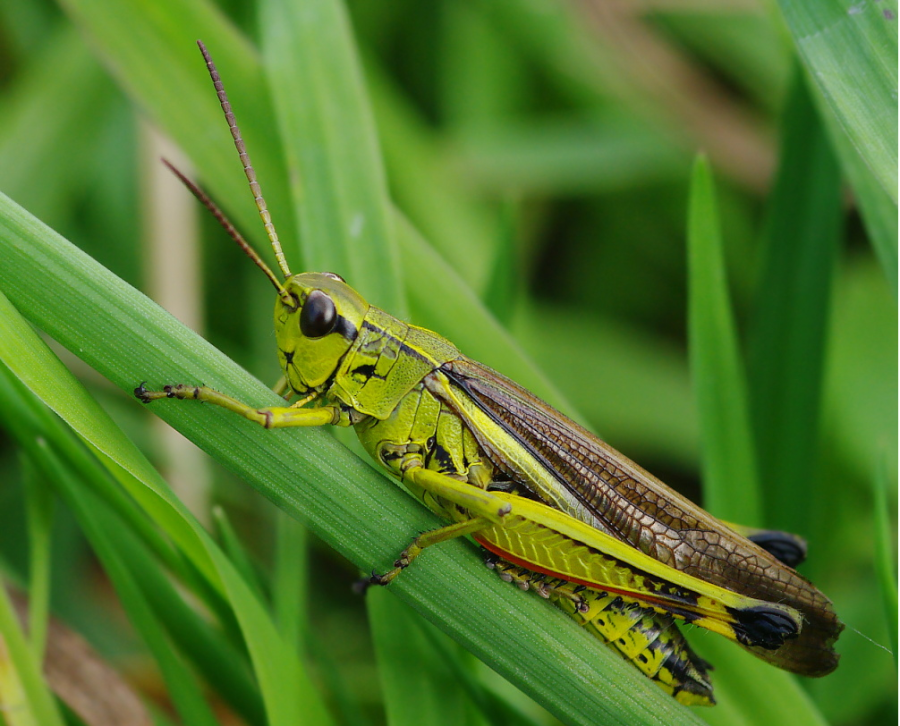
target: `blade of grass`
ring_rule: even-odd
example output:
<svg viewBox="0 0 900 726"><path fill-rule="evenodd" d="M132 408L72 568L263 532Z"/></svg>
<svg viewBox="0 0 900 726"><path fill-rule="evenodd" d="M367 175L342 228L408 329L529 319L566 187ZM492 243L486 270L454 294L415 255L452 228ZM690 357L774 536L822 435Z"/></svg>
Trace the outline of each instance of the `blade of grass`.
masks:
<svg viewBox="0 0 900 726"><path fill-rule="evenodd" d="M459 682L441 656L424 637L417 622L420 616L407 605L386 591L378 589L366 596L380 679L384 698L387 721L391 726L413 726L424 723L435 726L445 726L467 722L467 713L472 706Z"/></svg>
<svg viewBox="0 0 900 726"><path fill-rule="evenodd" d="M0 338L0 356L21 380L76 430L94 452L129 492L182 547L182 551L229 600L239 622L263 692L270 724L294 724L302 712L308 723L329 723L327 714L296 656L277 635L274 626L257 599L197 522L171 494L157 474L90 398L9 304L5 297L0 296L2 331ZM96 308L92 314L103 317ZM0 237L9 241L3 230Z"/></svg>
<svg viewBox="0 0 900 726"><path fill-rule="evenodd" d="M138 584L177 649L216 692L221 699L228 704L250 724L264 723L266 719L265 708L257 686L248 668L246 653L238 650L221 630L214 627L205 616L192 609L173 585L167 575L134 537L128 533L115 541L132 572L139 573ZM128 532L117 520L114 531Z"/></svg>
<svg viewBox="0 0 900 726"><path fill-rule="evenodd" d="M492 249L493 231L487 207L476 195L465 175L461 174L454 164L455 158L444 149L440 138L373 55L365 56L365 71L389 177L392 200L474 290L481 292L485 287Z"/></svg>
<svg viewBox="0 0 900 726"><path fill-rule="evenodd" d="M703 449L703 485L709 510L718 517L759 526L762 516L744 376L727 287L713 180L706 158L701 155L695 163L692 176L688 229L689 262L689 352L699 411ZM701 651L727 667L719 669L717 679L722 681L727 700L742 704L739 710L753 722L821 725L823 721L813 702L805 697L791 676L731 647L720 639L704 638ZM766 698L747 697L751 692L768 694Z"/></svg>
<svg viewBox="0 0 900 726"><path fill-rule="evenodd" d="M30 454L31 460L47 482L53 482L76 515L112 581L130 621L153 653L163 675L176 708L189 723L216 724L212 712L206 704L193 677L172 651L163 630L139 588L133 574L128 568L120 554L121 543L114 545L107 535L108 530L116 531L119 540L129 535L118 527L104 527L101 523L103 515L108 518L105 505L99 500L78 488L73 481L73 477L49 446L45 438L37 437L19 437L19 444Z"/></svg>
<svg viewBox="0 0 900 726"><path fill-rule="evenodd" d="M250 684L243 657L238 655L221 635L213 633L208 621L186 605L157 561L148 553L157 551L147 544L142 530L131 526L135 519L144 519L143 514L137 513L127 519L121 516L121 500L106 498L108 490L102 482L90 481L89 486L96 498L115 514L114 533L127 533L116 537L116 545L132 571L139 573L138 584L172 639L222 697L252 723L259 722L265 716L256 686ZM100 466L85 467L80 460L71 460L69 439L74 436L55 416L41 417L31 415L36 408L46 411L45 407L15 379L5 365L0 365L0 420L14 438L26 449L35 441L45 441L50 449L60 454L67 471L76 472L78 482L108 478ZM199 596L209 603L209 593L196 588L205 581L196 577L186 579L182 576L182 584L194 588L192 594ZM217 613L220 609L213 600L211 609ZM130 508L137 510L136 506L129 502ZM30 599L38 596L31 592Z"/></svg>
<svg viewBox="0 0 900 726"><path fill-rule="evenodd" d="M717 706L707 718L711 726L733 726L735 713L748 726L763 724L782 724L786 726L827 726L827 721L820 713L815 703L798 681L788 673L778 670L720 638L704 637L695 641L703 657L716 663L729 662L729 668L717 668L714 675L718 699L725 708L721 718ZM748 697L748 693L765 694L765 697Z"/></svg>
<svg viewBox="0 0 900 726"><path fill-rule="evenodd" d="M692 177L688 226L688 266L689 270L688 331L691 371L699 413L703 451L703 481L705 506L716 516L754 526L761 525L762 512L747 401L746 386L726 281L721 238L712 177L708 162L703 155L695 161Z"/></svg>
<svg viewBox="0 0 900 726"><path fill-rule="evenodd" d="M41 674L40 663L35 657L25 637L2 579L0 579L0 705L9 718L10 726L63 726L64 722L54 698Z"/></svg>
<svg viewBox="0 0 900 726"><path fill-rule="evenodd" d="M495 254L489 277L482 296L485 306L504 327L508 327L515 311L516 304L520 296L520 282L523 276L518 256L517 233L517 206L512 199L507 199L501 210L494 248Z"/></svg>
<svg viewBox="0 0 900 726"><path fill-rule="evenodd" d="M46 439L65 460L68 467L77 473L81 480L92 485L94 493L114 510L125 525L138 536L145 545L168 570L203 598L206 605L217 614L221 622L229 624L229 611L224 611L221 598L208 581L199 575L199 571L181 557L140 511L133 499L114 482L109 474L75 437L74 433L62 424L58 418L32 396L8 367L0 365L0 411L2 424L18 441L41 437Z"/></svg>
<svg viewBox="0 0 900 726"><path fill-rule="evenodd" d="M261 7L265 69L276 112L275 121L280 130L305 260L311 270L340 270L373 304L402 316L406 308L400 277L400 264L392 227L392 217L377 137L346 12L336 0L313 0L300 5L282 0L266 0Z"/></svg>
<svg viewBox="0 0 900 726"><path fill-rule="evenodd" d="M28 458L22 458L23 481L26 491L26 513L28 521L29 556L28 623L30 645L37 662L42 662L45 650L49 612L51 573L51 547L55 503L49 488L36 478L36 473Z"/></svg>
<svg viewBox="0 0 900 726"><path fill-rule="evenodd" d="M857 152L896 206L898 161L896 132L898 123L897 100L897 2L852 4L839 0L779 0L779 5L810 77L819 87L830 109Z"/></svg>
<svg viewBox="0 0 900 726"><path fill-rule="evenodd" d="M213 509L213 519L218 538L222 548L250 588L262 604L266 604L267 600L264 586L256 567L241 540L231 524L225 511L222 507L216 505Z"/></svg>
<svg viewBox="0 0 900 726"><path fill-rule="evenodd" d="M841 227L841 181L838 167L803 78L796 72L784 114L780 167L770 199L764 238L763 265L757 284L748 348L748 382L759 472L764 470L765 525L809 536L809 504L817 488L816 468L823 375L832 283L837 265L838 238Z"/></svg>
<svg viewBox="0 0 900 726"><path fill-rule="evenodd" d="M309 594L308 537L306 531L300 524L285 513L280 511L276 520L276 543L274 572L272 578L272 606L275 620L285 641L299 647L304 634L308 631L308 602Z"/></svg>
<svg viewBox="0 0 900 726"><path fill-rule="evenodd" d="M841 168L852 188L869 238L896 301L898 296L898 205L879 184L874 174L854 148L834 117L820 111L820 119L828 129L830 140L841 162ZM824 105L825 100L817 97L818 107Z"/></svg>
<svg viewBox="0 0 900 726"><path fill-rule="evenodd" d="M38 441L30 450L35 461L49 481L53 483L76 516L82 529L110 579L129 620L152 654L159 668L174 706L185 722L191 724L216 726L217 720L202 694L199 683L180 657L176 655L162 625L142 592L135 576L122 556L119 541L130 536L126 531L118 531L115 522L102 502L74 482L73 478L45 442ZM109 535L115 531L115 540Z"/></svg>
<svg viewBox="0 0 900 726"><path fill-rule="evenodd" d="M440 654L462 688L478 709L485 721L490 724L504 724L508 726L537 726L540 722L537 717L528 715L508 698L509 688L505 695L487 686L482 679L484 674L478 674L472 667L471 659L435 628L420 619L418 623L419 629L436 653ZM533 712L541 713L522 693L515 693L519 704L524 703L532 707Z"/></svg>
<svg viewBox="0 0 900 726"><path fill-rule="evenodd" d="M340 657L325 639L319 637L318 632L314 629L307 632L304 643L308 651L315 655L317 672L324 689L334 705L338 720L343 726L371 726L371 718L367 715L365 707L361 702L365 698L360 694L356 680L341 672Z"/></svg>

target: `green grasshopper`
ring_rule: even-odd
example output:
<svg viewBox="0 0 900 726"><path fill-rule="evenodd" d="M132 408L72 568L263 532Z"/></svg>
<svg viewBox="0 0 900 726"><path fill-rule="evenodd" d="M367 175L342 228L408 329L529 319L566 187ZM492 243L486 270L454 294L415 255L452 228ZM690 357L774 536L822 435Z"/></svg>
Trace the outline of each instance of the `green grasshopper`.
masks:
<svg viewBox="0 0 900 726"><path fill-rule="evenodd" d="M279 360L284 373L277 392L300 397L294 405L256 409L209 387L177 384L153 392L141 384L134 393L144 404L162 398L193 399L221 406L265 427L353 426L365 450L427 507L450 524L415 537L387 572L370 576L362 585L387 585L428 546L469 535L489 553L488 563L505 579L554 601L579 623L684 704L714 704L708 664L693 652L675 625L677 619L723 635L774 666L807 676L824 676L836 668L839 659L832 647L843 628L828 599L792 568L806 553L803 541L789 534L745 529L719 521L513 381L460 353L453 344L432 331L410 325L369 304L336 273L290 273L221 81L206 48L199 43L285 281L279 279L196 185L172 168L267 276L277 291L274 318Z"/></svg>

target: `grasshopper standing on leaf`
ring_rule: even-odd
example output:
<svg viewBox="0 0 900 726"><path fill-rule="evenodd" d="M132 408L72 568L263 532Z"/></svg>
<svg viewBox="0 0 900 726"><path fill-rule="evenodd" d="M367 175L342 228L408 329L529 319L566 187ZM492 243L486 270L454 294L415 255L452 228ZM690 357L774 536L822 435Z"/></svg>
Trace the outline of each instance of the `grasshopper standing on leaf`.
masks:
<svg viewBox="0 0 900 726"><path fill-rule="evenodd" d="M515 383L465 356L437 333L409 325L372 306L337 275L330 273L290 273L217 71L204 46L200 45L285 281L280 281L199 188L175 171L270 279L277 291L274 319L278 353L284 376L279 392L300 395L292 406L256 409L204 386L166 385L158 392L139 386L134 394L145 403L162 398L193 399L219 405L265 427L353 426L367 452L448 525L415 537L387 573L369 576L364 585L387 585L428 546L468 534L489 552L489 563L505 579L546 596L683 704L714 704L707 663L693 652L673 622L678 619L723 635L775 666L807 676L823 676L838 666L833 646L843 627L827 598L791 568L806 554L802 540L784 533L750 530L722 523Z"/></svg>

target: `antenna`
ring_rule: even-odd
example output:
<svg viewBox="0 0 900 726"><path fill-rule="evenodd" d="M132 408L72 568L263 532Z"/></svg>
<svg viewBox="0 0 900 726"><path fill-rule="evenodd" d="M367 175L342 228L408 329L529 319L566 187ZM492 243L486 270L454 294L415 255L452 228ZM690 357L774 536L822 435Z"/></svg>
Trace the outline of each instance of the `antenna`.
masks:
<svg viewBox="0 0 900 726"><path fill-rule="evenodd" d="M163 157L162 161L212 214L229 235L267 276L278 291L279 295L286 304L292 308L296 307L296 302L290 295L272 271L265 263L259 255L243 237L226 216L202 189L189 179L171 163Z"/></svg>
<svg viewBox="0 0 900 726"><path fill-rule="evenodd" d="M264 199L258 182L229 101L219 74L210 55L202 41L198 39L197 43L206 62L208 71L215 87L219 101L233 138L235 147L239 154L255 202L280 268L286 278L291 276L283 251ZM254 253L254 260L261 259ZM211 211L213 207L207 206ZM242 246L246 245L245 241Z"/></svg>

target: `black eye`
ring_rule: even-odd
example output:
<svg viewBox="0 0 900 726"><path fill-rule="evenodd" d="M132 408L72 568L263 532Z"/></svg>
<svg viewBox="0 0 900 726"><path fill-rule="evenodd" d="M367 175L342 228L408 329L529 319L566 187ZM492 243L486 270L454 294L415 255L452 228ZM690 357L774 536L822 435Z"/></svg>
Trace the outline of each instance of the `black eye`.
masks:
<svg viewBox="0 0 900 726"><path fill-rule="evenodd" d="M332 300L323 292L319 290L313 290L308 296L301 312L299 324L301 332L305 337L316 338L323 337L334 330L337 320L336 308Z"/></svg>

